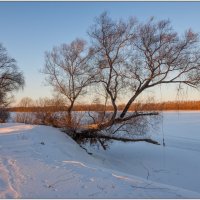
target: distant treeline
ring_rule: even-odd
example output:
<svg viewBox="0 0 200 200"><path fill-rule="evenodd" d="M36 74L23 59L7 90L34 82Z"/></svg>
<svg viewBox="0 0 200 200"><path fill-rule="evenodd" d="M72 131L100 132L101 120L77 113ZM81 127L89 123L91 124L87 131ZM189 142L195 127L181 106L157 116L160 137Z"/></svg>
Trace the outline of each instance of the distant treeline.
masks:
<svg viewBox="0 0 200 200"><path fill-rule="evenodd" d="M145 103L147 104L137 103L133 104L130 108L129 111L142 110L164 110L162 111L169 110L200 110L200 101L174 101L172 102L168 101L170 102L154 103ZM48 112L52 112L67 111L68 107L66 106L58 106L54 105L56 106L52 106L32 107L12 107L8 108L8 111L13 112L43 112L41 111ZM85 104L81 105L78 105L74 106L74 111L102 111L106 110L107 111L111 111L113 110L111 105L107 105L106 107L102 104L93 104L87 105L89 104ZM118 110L122 110L123 109L125 105L122 104L118 106Z"/></svg>

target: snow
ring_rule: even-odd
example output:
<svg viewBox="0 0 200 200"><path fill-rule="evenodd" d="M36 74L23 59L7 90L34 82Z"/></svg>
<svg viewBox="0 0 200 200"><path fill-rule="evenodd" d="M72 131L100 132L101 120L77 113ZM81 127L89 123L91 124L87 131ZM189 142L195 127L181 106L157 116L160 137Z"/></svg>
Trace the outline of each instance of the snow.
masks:
<svg viewBox="0 0 200 200"><path fill-rule="evenodd" d="M200 155L199 157L200 149L200 112L164 112L163 125L156 133L152 134L156 140L158 140L162 145L163 136L164 134L165 146L161 145L157 146L146 143L130 143L114 142L109 149L105 152L101 150L97 150L93 151L96 157L108 166L116 170L120 170L129 174L136 175L146 179L195 191L196 192L200 192L200 173L198 173L200 166Z"/></svg>
<svg viewBox="0 0 200 200"><path fill-rule="evenodd" d="M107 151L100 149L87 149L94 154L89 155L67 135L59 130L51 127L12 123L0 124L0 198L200 198L200 159L199 155L200 151L200 112L185 112L181 113L173 112L164 112L163 125L153 134L155 138L161 142L164 133L166 146L159 146L142 142L136 143L129 143L113 142Z"/></svg>

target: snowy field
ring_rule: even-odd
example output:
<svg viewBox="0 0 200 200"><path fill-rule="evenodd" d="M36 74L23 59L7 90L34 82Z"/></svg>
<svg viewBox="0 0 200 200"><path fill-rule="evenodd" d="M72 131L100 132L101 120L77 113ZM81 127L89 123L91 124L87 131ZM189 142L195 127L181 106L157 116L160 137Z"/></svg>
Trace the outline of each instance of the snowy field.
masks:
<svg viewBox="0 0 200 200"><path fill-rule="evenodd" d="M166 146L161 145L159 146L142 142L136 143L129 143L113 142L107 151L100 149L87 149L94 154L89 155L70 138L65 134L57 129L51 127L20 124L12 123L0 124L0 198L200 198L200 124L200 112L165 112L162 125L153 135L161 144L164 136Z"/></svg>

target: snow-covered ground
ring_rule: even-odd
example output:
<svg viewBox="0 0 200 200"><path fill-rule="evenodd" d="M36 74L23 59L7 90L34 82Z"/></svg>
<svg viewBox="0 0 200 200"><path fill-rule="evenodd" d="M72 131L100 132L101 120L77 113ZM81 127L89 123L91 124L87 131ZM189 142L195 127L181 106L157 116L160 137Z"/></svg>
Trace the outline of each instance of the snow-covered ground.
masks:
<svg viewBox="0 0 200 200"><path fill-rule="evenodd" d="M141 142L139 143L128 143L114 142L107 151L94 149L89 149L93 154L89 155L64 133L55 128L44 126L37 126L13 123L0 124L0 198L200 198L200 175L199 171L200 167L200 112L166 112L164 115L163 124L159 130L154 135L155 138L162 142L163 134L165 139L165 147Z"/></svg>

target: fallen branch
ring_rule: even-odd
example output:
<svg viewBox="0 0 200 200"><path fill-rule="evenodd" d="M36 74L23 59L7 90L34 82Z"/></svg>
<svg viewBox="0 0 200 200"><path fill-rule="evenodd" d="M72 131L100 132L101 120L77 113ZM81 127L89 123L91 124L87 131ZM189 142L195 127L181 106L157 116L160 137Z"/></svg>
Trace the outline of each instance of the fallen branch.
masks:
<svg viewBox="0 0 200 200"><path fill-rule="evenodd" d="M153 144L160 145L160 143L152 139L148 138L130 138L118 137L111 135L105 135L98 132L90 132L82 131L84 132L76 133L74 139L75 140L87 139L91 138L102 139L115 140L125 142L142 142L142 141Z"/></svg>

